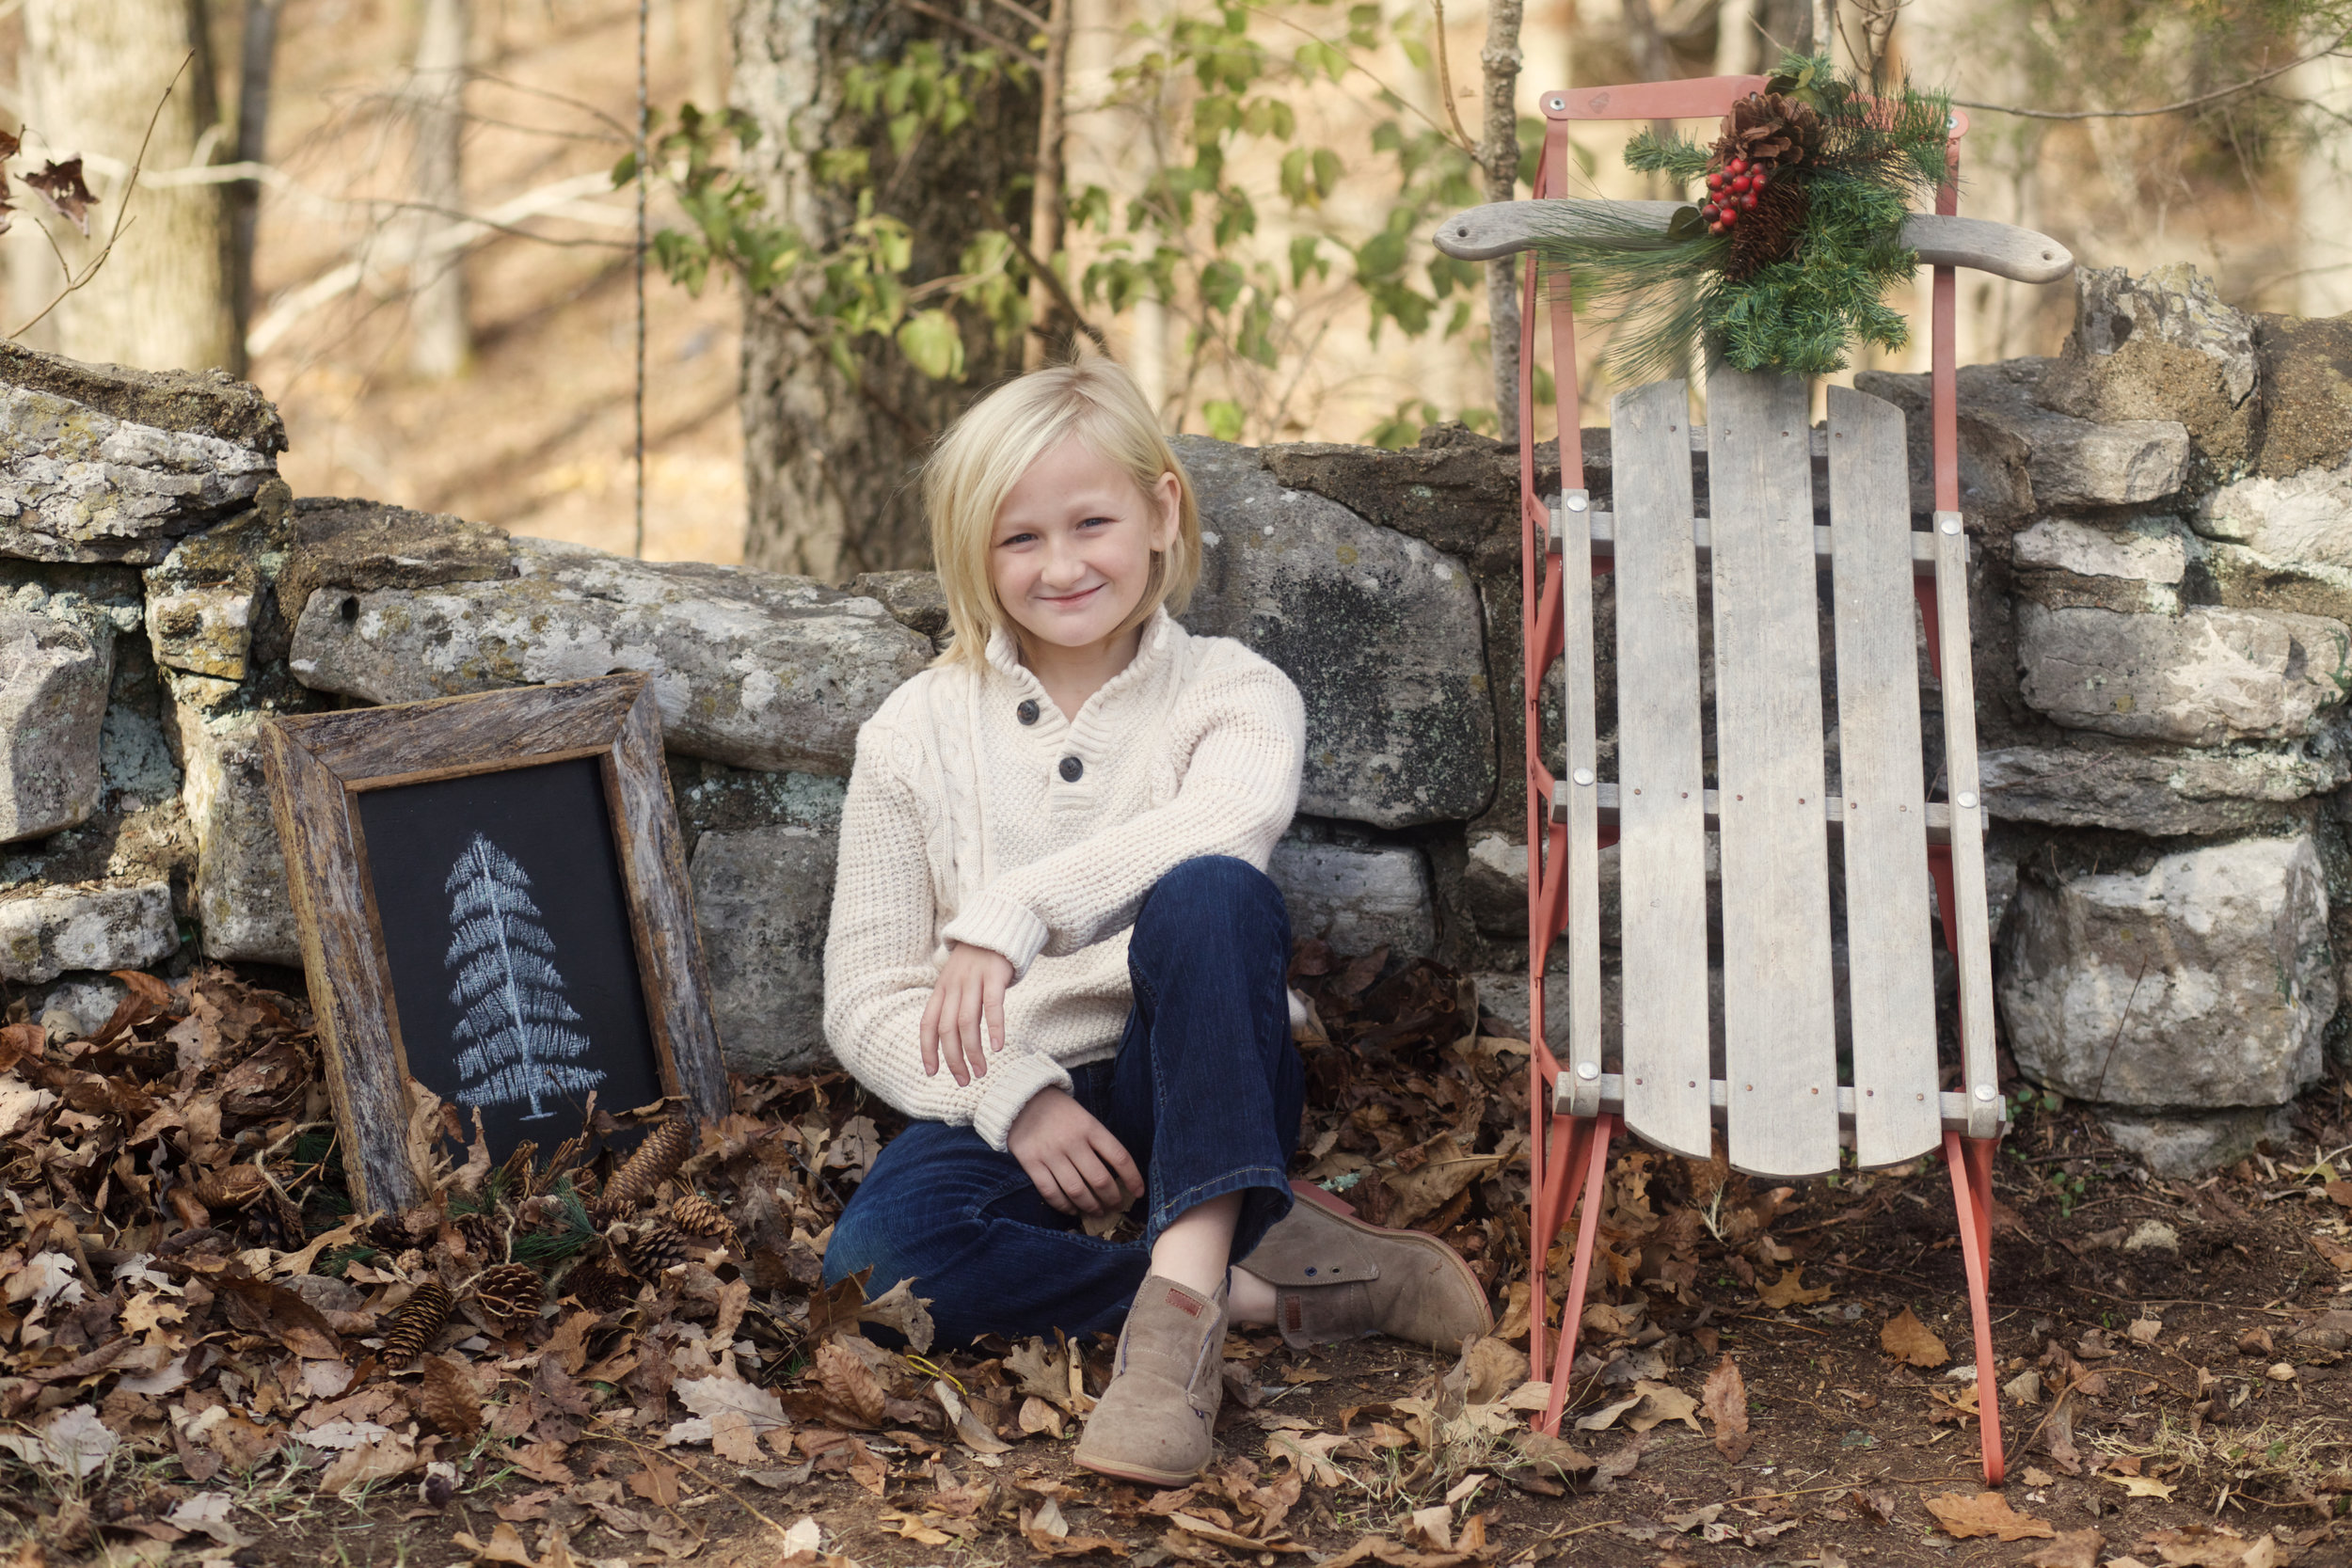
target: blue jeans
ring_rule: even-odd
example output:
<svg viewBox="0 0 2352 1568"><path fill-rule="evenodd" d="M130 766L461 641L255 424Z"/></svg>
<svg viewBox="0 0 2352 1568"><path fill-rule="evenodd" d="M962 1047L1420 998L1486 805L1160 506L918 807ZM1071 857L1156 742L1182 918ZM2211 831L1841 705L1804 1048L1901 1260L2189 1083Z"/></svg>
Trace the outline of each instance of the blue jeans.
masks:
<svg viewBox="0 0 2352 1568"><path fill-rule="evenodd" d="M1296 1143L1303 1102L1303 1069L1290 1036L1286 981L1291 932L1281 895L1263 873L1237 858L1201 857L1176 865L1149 893L1131 933L1128 960L1135 1001L1116 1057L1072 1069L1073 1096L1128 1149L1147 1181L1145 1235L1139 1242L1096 1240L1045 1202L1012 1154L993 1151L970 1127L917 1121L885 1146L837 1220L824 1259L827 1285L868 1267L875 1293L909 1276L930 1307L941 1343L961 1344L988 1332L1013 1338L1061 1330L1073 1336L1117 1330L1148 1270L1150 1247L1170 1222L1196 1205L1233 1192L1245 1194L1231 1256L1242 1259L1292 1205L1286 1167Z"/></svg>

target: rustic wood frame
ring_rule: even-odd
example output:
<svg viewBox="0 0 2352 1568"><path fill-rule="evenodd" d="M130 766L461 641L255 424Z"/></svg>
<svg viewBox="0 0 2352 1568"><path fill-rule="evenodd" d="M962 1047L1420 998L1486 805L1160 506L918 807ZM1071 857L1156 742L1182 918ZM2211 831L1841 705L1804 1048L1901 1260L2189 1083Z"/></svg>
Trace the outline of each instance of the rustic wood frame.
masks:
<svg viewBox="0 0 2352 1568"><path fill-rule="evenodd" d="M723 1116L728 1102L724 1064L708 1004L709 987L662 749L660 716L648 676L633 673L394 705L278 718L267 724L264 759L329 1090L341 1132L343 1164L357 1211L401 1210L423 1198L429 1185L409 1147L409 1077L355 796L365 791L596 756L600 766L662 1087L707 1118Z"/></svg>

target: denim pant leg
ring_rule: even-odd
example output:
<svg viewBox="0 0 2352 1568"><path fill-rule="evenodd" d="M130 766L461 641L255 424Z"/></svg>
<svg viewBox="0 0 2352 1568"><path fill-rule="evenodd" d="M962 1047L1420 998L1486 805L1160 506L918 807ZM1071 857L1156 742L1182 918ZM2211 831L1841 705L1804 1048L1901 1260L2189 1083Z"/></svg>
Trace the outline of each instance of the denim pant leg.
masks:
<svg viewBox="0 0 2352 1568"><path fill-rule="evenodd" d="M1146 1172L1150 1206L1144 1241L1148 1247L1182 1212L1233 1191L1245 1194L1231 1256L1245 1258L1293 1203L1286 1168L1296 1144L1303 1103L1303 1069L1290 1033L1286 983L1291 933L1282 896L1263 872L1234 857L1200 857L1173 867L1147 895L1130 937L1129 964L1135 1002L1100 1116Z"/></svg>
<svg viewBox="0 0 2352 1568"><path fill-rule="evenodd" d="M1060 1330L1074 1336L1117 1330L1148 1269L1149 1256L1139 1245L1097 1240L1044 1202L1014 1157L992 1149L970 1127L916 1121L889 1141L842 1211L827 1245L823 1272L827 1286L869 1267L868 1292L879 1295L903 1278L914 1278L915 1294L929 1299L939 1343L958 1346L989 1332L1014 1338ZM1082 1089L1108 1075L1099 1065L1074 1071Z"/></svg>

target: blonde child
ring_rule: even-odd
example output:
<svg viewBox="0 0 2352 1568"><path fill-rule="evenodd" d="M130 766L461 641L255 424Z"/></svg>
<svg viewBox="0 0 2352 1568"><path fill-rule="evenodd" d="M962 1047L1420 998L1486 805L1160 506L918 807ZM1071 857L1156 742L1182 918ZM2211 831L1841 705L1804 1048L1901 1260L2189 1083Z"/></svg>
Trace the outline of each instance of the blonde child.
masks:
<svg viewBox="0 0 2352 1568"><path fill-rule="evenodd" d="M1112 1379L1075 1453L1089 1469L1153 1485L1184 1484L1209 1461L1226 1323L1275 1323L1297 1345L1381 1333L1448 1347L1492 1323L1475 1276L1434 1237L1378 1228L1294 1196L1286 1176L1302 1113L1302 1070L1288 1031L1286 908L1263 869L1297 802L1304 740L1302 703L1286 675L1235 641L1189 635L1176 621L1200 571L1201 538L1191 487L1133 381L1110 359L1096 357L1020 377L977 403L939 445L923 490L954 640L940 661L898 689L861 732L845 812L826 969L825 1029L836 1055L862 1083L916 1120L882 1151L839 1218L825 1256L828 1283L869 1267L877 1287L914 1277L944 1338L1122 1330ZM1097 1240L1081 1222L1145 1199L1140 1242Z"/></svg>

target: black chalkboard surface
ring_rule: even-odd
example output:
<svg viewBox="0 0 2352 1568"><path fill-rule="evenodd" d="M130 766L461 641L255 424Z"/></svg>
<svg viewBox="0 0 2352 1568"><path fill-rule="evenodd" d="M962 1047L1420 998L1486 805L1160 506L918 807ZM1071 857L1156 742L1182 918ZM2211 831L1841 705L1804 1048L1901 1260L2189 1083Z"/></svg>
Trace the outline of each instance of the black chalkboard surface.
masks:
<svg viewBox="0 0 2352 1568"><path fill-rule="evenodd" d="M469 1126L478 1107L494 1163L529 1139L546 1150L581 1129L581 1112L592 1088L601 1108L621 1112L661 1096L660 1066L632 941L630 913L599 762L579 758L358 792L358 817L403 1050L409 1074L451 1104Z"/></svg>

